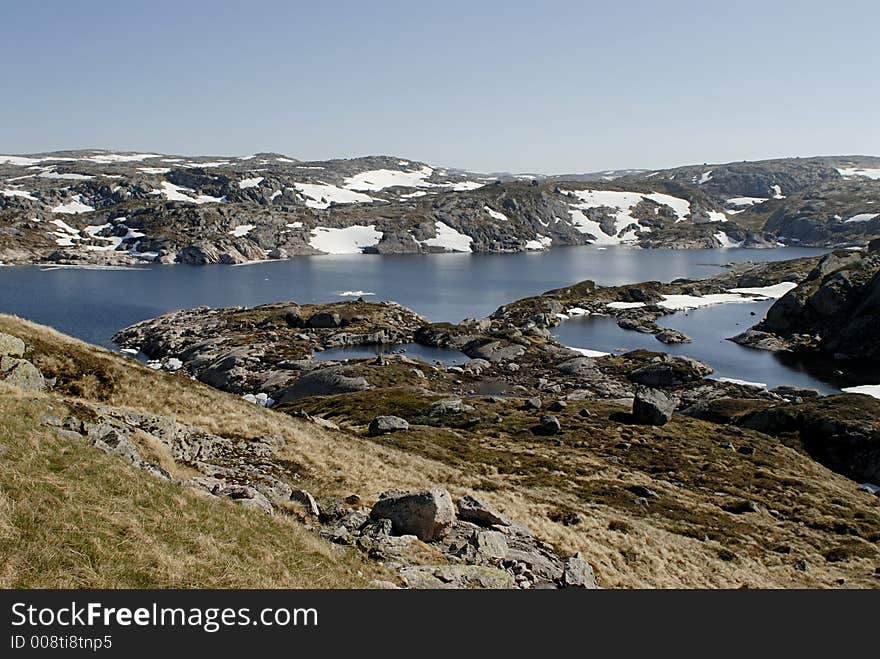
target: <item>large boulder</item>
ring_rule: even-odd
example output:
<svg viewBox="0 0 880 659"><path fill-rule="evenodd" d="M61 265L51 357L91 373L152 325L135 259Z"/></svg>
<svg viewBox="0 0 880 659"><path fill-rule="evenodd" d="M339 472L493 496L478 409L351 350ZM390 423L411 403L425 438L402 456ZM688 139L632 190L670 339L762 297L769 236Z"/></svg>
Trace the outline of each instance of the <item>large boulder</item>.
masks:
<svg viewBox="0 0 880 659"><path fill-rule="evenodd" d="M331 395L368 390L369 384L363 376L348 376L343 368L325 368L308 373L303 376L283 392L280 399L281 404L312 396Z"/></svg>
<svg viewBox="0 0 880 659"><path fill-rule="evenodd" d="M25 344L20 338L4 333L0 333L0 357L4 356L17 357L22 357L25 350Z"/></svg>
<svg viewBox="0 0 880 659"><path fill-rule="evenodd" d="M634 398L632 412L634 421L637 423L658 426L662 426L669 422L677 405L676 399L659 390L643 387L639 387Z"/></svg>
<svg viewBox="0 0 880 659"><path fill-rule="evenodd" d="M9 384L26 391L43 391L46 387L46 382L41 372L30 362L26 360L5 356L0 359L0 379Z"/></svg>
<svg viewBox="0 0 880 659"><path fill-rule="evenodd" d="M455 512L449 492L439 487L428 490L402 493L393 492L383 494L373 507L370 514L371 519L390 519L394 533L400 535L414 535L424 542L442 539L449 531L455 522Z"/></svg>
<svg viewBox="0 0 880 659"><path fill-rule="evenodd" d="M589 563L584 559L579 551L577 554L565 560L561 580L561 585L566 588L575 588L598 589L598 584L593 570Z"/></svg>
<svg viewBox="0 0 880 659"><path fill-rule="evenodd" d="M320 312L311 316L308 321L309 327L316 328L336 328L342 326L342 320L339 314L327 312Z"/></svg>
<svg viewBox="0 0 880 659"><path fill-rule="evenodd" d="M369 436L378 436L400 431L405 431L409 429L409 423L403 418L391 415L382 415L374 418L369 425L368 432Z"/></svg>
<svg viewBox="0 0 880 659"><path fill-rule="evenodd" d="M635 383L649 387L674 387L701 379L713 372L712 367L689 357L681 356L663 355L656 358L649 363L637 368L630 373L629 377Z"/></svg>

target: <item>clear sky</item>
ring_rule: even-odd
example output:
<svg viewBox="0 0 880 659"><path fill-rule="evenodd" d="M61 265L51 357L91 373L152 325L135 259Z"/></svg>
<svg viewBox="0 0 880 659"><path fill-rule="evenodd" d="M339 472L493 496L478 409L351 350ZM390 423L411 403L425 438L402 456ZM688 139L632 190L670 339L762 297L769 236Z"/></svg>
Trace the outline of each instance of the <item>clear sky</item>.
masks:
<svg viewBox="0 0 880 659"><path fill-rule="evenodd" d="M0 80L0 154L90 147L188 154L241 155L272 150L305 159L387 154L476 170L556 173L821 154L880 154L880 4L877 0L579 1L317 1L249 0L177 1L0 0L2 76Z"/></svg>

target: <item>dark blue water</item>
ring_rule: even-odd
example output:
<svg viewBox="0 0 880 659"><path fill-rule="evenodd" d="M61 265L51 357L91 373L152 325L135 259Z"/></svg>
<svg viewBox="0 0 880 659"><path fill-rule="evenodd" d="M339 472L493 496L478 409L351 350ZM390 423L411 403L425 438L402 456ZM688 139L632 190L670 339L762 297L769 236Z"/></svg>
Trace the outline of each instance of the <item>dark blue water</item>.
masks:
<svg viewBox="0 0 880 659"><path fill-rule="evenodd" d="M871 367L864 368L857 364L846 364L826 359L801 359L788 354L774 353L744 347L725 339L744 331L764 317L768 308L773 304L773 300L764 302L722 304L661 317L656 323L661 326L673 328L683 332L695 341L689 344L667 345L659 342L653 335L619 329L615 318L604 316L576 317L562 323L555 331L556 338L564 345L606 352L622 350L645 349L689 356L711 365L716 371L711 377L729 378L764 384L770 387L789 385L816 389L825 393L839 392L840 387L861 384L876 384L880 377Z"/></svg>
<svg viewBox="0 0 880 659"><path fill-rule="evenodd" d="M252 306L273 301L294 300L303 303L346 299L339 294L351 290L372 293L366 300L395 300L434 321L458 322L466 317L484 317L504 303L587 279L609 286L649 280L667 281L681 277L702 277L721 271L720 265L735 261L774 261L816 254L825 251L805 248L700 250L643 250L611 247L604 250L589 246L556 249L546 252L515 254L454 254L389 256L369 255L319 256L241 266L144 266L134 270L42 269L38 267L0 267L0 312L16 314L96 344L109 345L110 337L120 328L174 309L198 306Z"/></svg>
<svg viewBox="0 0 880 659"><path fill-rule="evenodd" d="M393 345L372 345L344 347L331 349L315 353L314 358L320 361L341 361L351 359L373 358L380 354L387 355L399 354L429 363L434 363L438 362L447 365L455 365L465 363L469 358L461 352L455 350L425 346L413 343Z"/></svg>

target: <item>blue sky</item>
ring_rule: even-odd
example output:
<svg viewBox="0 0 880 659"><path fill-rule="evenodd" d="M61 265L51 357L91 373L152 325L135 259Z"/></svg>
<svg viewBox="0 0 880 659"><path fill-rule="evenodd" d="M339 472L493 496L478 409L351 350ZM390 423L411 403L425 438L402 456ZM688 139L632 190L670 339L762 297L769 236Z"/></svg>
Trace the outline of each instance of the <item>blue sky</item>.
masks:
<svg viewBox="0 0 880 659"><path fill-rule="evenodd" d="M3 69L0 103L0 153L94 147L174 153L244 155L268 149L304 159L387 154L482 171L537 171L552 173L822 154L880 154L880 49L877 45L880 3L871 1L611 1L399 2L185 1L113 2L0 0L4 27L0 47Z"/></svg>

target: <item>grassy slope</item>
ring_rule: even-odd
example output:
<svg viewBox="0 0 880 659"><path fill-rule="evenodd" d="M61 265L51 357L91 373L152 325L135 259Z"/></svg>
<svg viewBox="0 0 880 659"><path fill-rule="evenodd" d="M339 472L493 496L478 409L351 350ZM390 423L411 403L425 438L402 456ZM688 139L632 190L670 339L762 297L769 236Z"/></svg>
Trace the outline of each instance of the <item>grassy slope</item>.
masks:
<svg viewBox="0 0 880 659"><path fill-rule="evenodd" d="M411 431L380 440L364 437L363 425L372 414L405 409L410 394L377 389L344 405L335 397L302 403L351 426L349 431L332 432L272 410L266 410L179 376L151 371L130 359L9 316L0 316L0 330L26 338L36 365L60 381L51 395L34 397L57 405L79 397L171 416L215 433L243 437L279 435L287 441L280 454L317 495L357 494L369 501L385 489L441 485L456 495L476 493L562 548L583 551L594 564L602 584L611 587L822 587L846 578L847 585L877 588L878 549L872 530L880 529L880 506L876 497L855 491L855 483L831 472L799 452L753 432L721 437L719 426L682 418L657 431L618 423L619 408L588 403L595 415L585 420L577 415L580 404L559 415L565 429L562 445L530 435L523 413L506 404L491 410L477 403L485 420L500 412L502 419L470 432L415 425ZM14 440L11 455L41 446L28 473L52 493L52 479L70 477L74 485L61 480L52 494L59 502L41 506L5 473L0 475L5 493L0 560L20 566L13 572L1 572L5 583L43 551L48 565L63 555L72 563L56 573L53 583L60 584L76 573L89 574L96 559L66 551L57 539L17 535L53 520L93 527L79 538L100 537L107 562L114 554L120 571L134 564L158 584L193 584L242 585L275 582L280 574L295 575L274 585L306 584L309 574L328 578L322 585L357 583L352 566L336 559L325 546L302 536L300 528L286 520L269 520L227 505L208 504L176 488L153 481L93 449L69 446L44 437ZM781 514L736 516L718 508L728 497L756 499ZM144 522L136 528L150 540L131 542L106 511L122 511ZM644 483L661 493L657 503L637 507L625 487ZM192 526L193 540L181 540L166 562L158 548L169 536ZM719 440L758 445L758 454L749 458L718 448ZM859 549L844 560L827 561L823 553L850 544ZM634 444L617 465L605 459L622 439ZM311 546L315 572L290 561ZM582 516L579 526L565 526L556 513L561 510ZM53 471L51 457L70 452L68 469ZM225 524L247 527L236 544ZM807 573L792 568L801 556L811 564ZM13 435L25 433L32 423L9 420L20 425ZM10 527L13 508L26 512ZM771 550L779 544L791 547L792 555ZM10 405L8 390L0 392L4 405ZM10 502L13 484L20 493ZM79 583L101 585L84 577ZM140 583L118 579L116 585Z"/></svg>

